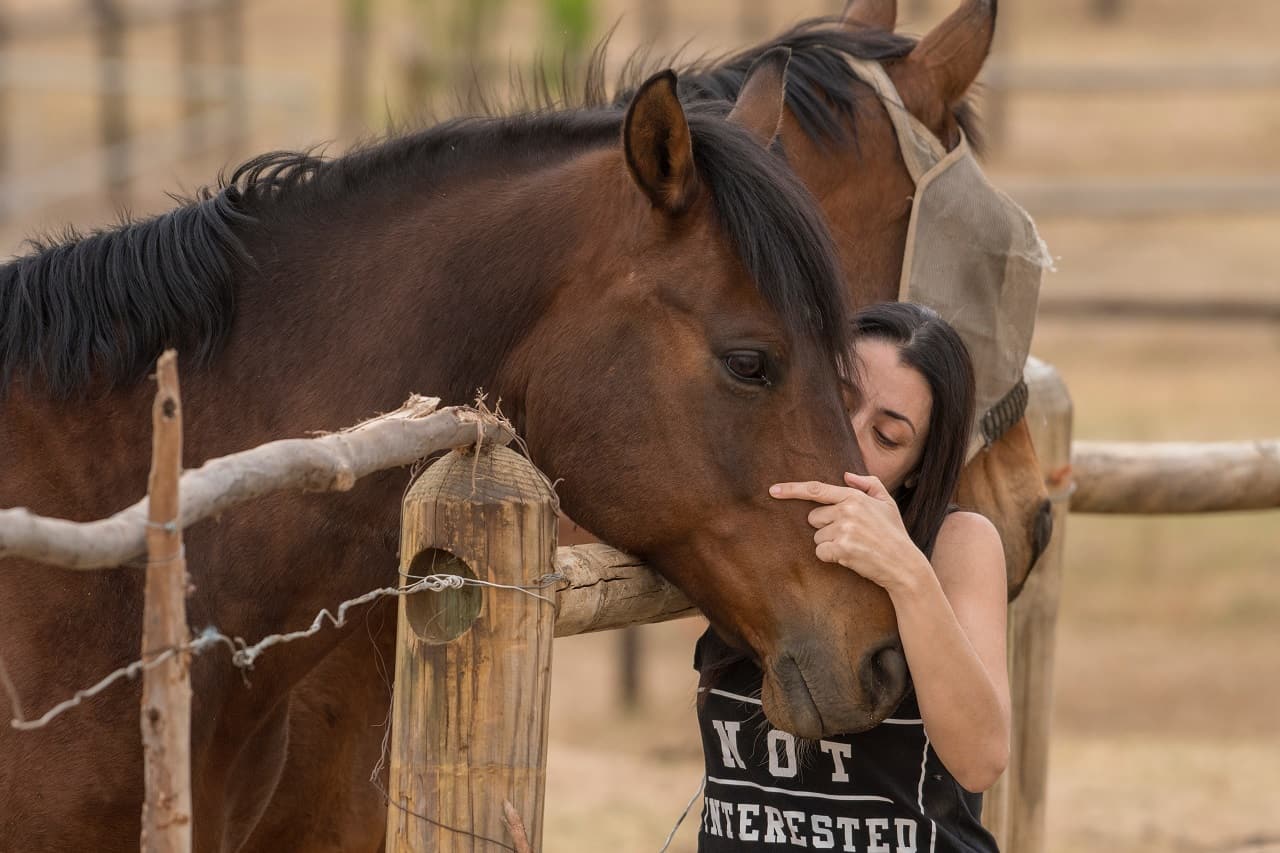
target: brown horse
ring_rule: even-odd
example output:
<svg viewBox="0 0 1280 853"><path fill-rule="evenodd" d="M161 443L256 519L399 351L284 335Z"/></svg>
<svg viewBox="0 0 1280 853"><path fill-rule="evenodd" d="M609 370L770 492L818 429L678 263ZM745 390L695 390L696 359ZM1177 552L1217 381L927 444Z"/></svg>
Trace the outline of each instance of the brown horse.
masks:
<svg viewBox="0 0 1280 853"><path fill-rule="evenodd" d="M767 497L767 485L782 478L834 479L858 456L843 410L840 383L849 345L838 263L819 208L768 146L780 121L786 51L774 51L758 62L731 114L680 105L672 72L654 75L624 109L602 108L453 122L327 161L296 154L268 154L241 167L225 185L156 218L44 245L0 268L1 504L76 519L99 517L136 498L146 479L149 386L141 380L165 345L183 352L189 464L306 429L339 427L424 390L464 403L483 385L514 418L537 464L559 480L565 508L610 540L648 558L765 667L764 708L774 724L807 737L874 725L898 703L906 673L887 596L847 571L815 561L804 507L782 508ZM374 607L367 619L264 656L246 685L223 658L207 654L193 663L192 763L197 851L240 851L257 828L257 849L331 848L377 849L382 823L325 797L326 773L284 775L287 763L336 761L378 745L386 695L363 689L379 664L369 640L384 612ZM188 532L192 622L248 638L307 624L319 609L396 580L397 509L405 475L389 472L340 495L272 497ZM7 850L135 850L142 788L137 689L106 692L34 733L0 728L0 835ZM137 656L142 578L131 570L75 574L11 559L0 564L0 646L25 709L40 711ZM283 792L295 823L258 824L265 809ZM297 819L331 806L347 837ZM311 714L310 737L288 742L292 716ZM328 680L296 702L293 689L320 670Z"/></svg>
<svg viewBox="0 0 1280 853"><path fill-rule="evenodd" d="M996 1L969 0L919 41L895 34L895 0L851 0L842 16L805 21L769 42L724 59L681 70L679 92L686 103L720 101L730 105L737 96L751 62L764 53L784 46L792 51L780 139L789 164L819 200L836 240L853 308L897 299L914 188L886 110L878 96L850 70L845 57L881 61L908 108L951 149L962 126L971 141L977 137L974 113L965 99L988 55L995 27ZM1010 598L1016 596L1051 535L1052 511L1025 420L1019 419L968 464L960 482L957 501L986 515L997 525L1004 543ZM625 79L620 86L623 102L633 88Z"/></svg>
<svg viewBox="0 0 1280 853"><path fill-rule="evenodd" d="M897 298L913 186L902 159L891 123L878 97L850 71L843 56L883 60L912 111L952 145L962 124L972 139L975 129L965 96L987 56L994 27L994 3L970 2L919 42L894 34L894 3L863 0L850 4L842 17L804 22L773 41L724 60L682 70L678 87L685 102L728 109L743 91L750 67L762 56L781 46L791 50L780 136L787 160L816 196L837 239L846 293L854 307ZM339 742L332 737L325 719L346 717L388 701L388 684L371 674L336 691L320 667L295 694L295 702L306 705L310 713L294 715L293 742L314 744L316 752L295 750L284 781L250 849L266 853L286 845L310 851L376 850L386 806L367 778L378 757L377 746L366 739ZM989 516L999 528L1004 542L1011 598L1016 594L1048 539L1051 520L1045 487L1024 420L1020 421L973 460L965 470L957 499ZM599 99L603 90L601 61L588 77L586 101ZM592 536L562 524L562 542L591 540ZM359 720L358 726L377 727L382 715ZM585 519L574 516L585 527L613 540ZM307 827L306 841L299 841L299 826ZM340 673L339 663L324 665Z"/></svg>
<svg viewBox="0 0 1280 853"><path fill-rule="evenodd" d="M847 297L854 307L897 298L913 186L889 120L878 97L850 71L844 56L882 60L912 111L952 146L962 125L972 140L977 131L965 97L986 58L994 29L995 3L969 2L919 42L894 34L895 4L890 0L855 0L840 17L807 21L769 42L726 59L681 70L678 89L684 102L729 109L742 92L750 68L760 57L781 46L791 50L780 136L786 159L817 198L837 241ZM310 851L377 850L386 806L375 787L366 780L379 755L370 739L337 741L325 720L352 718L381 703L379 714L360 719L349 728L381 726L389 696L386 681L365 670L365 679L335 688L325 670L347 671L334 659L317 669L293 696L309 713L294 715L293 742L314 745L314 751L295 750L273 803L249 849L266 853L286 847ZM1004 544L1011 598L1017 594L1050 534L1051 516L1044 483L1025 422L1019 421L970 462L963 475L957 500L989 517L999 527ZM586 102L603 97L602 61L588 75ZM561 543L592 540L590 533L562 524ZM566 506L570 515L606 540L618 543ZM620 104L634 87L624 79Z"/></svg>

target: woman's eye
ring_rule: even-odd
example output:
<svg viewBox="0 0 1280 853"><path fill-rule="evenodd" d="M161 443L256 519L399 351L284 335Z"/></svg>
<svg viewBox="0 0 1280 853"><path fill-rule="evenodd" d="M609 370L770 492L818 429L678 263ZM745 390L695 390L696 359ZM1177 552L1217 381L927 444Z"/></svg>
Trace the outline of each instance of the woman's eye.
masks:
<svg viewBox="0 0 1280 853"><path fill-rule="evenodd" d="M765 371L766 362L763 354L756 351L733 351L723 356L723 362L726 368L736 379L745 382L762 385L768 385L769 381Z"/></svg>
<svg viewBox="0 0 1280 853"><path fill-rule="evenodd" d="M873 430L878 443L889 449L895 449L900 446L898 442L892 440L878 429Z"/></svg>

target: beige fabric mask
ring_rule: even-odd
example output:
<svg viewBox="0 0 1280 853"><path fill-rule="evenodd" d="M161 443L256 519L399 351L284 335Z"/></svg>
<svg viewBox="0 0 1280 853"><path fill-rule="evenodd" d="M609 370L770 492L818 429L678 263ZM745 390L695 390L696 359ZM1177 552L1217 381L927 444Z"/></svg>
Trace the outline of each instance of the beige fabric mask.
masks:
<svg viewBox="0 0 1280 853"><path fill-rule="evenodd" d="M937 137L906 109L892 81L878 62L849 59L853 71L879 94L895 127L903 157L916 186L910 218L898 299L931 306L956 329L970 353L976 377L976 418L965 461L998 438L1024 414L1027 394L1022 378L1034 327L1042 269L1052 268L1052 259L1027 212L988 182L964 136L954 150L947 152Z"/></svg>

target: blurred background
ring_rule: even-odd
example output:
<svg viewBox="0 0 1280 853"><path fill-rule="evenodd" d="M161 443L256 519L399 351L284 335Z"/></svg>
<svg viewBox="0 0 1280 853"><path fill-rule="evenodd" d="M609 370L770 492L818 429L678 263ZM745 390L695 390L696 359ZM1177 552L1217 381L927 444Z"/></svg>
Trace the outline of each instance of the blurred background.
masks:
<svg viewBox="0 0 1280 853"><path fill-rule="evenodd" d="M989 172L1036 216L1059 268L1046 276L1033 353L1057 366L1074 397L1076 438L1204 441L1280 435L1280 9L1273 0L1005 0L980 102L987 123ZM263 150L321 145L335 155L355 141L472 109L479 90L500 102L509 94L509 71L545 61L553 88L612 27L611 70L641 45L657 55L721 53L761 40L806 16L840 12L840 0L177 0L0 0L0 257L21 252L22 239L73 224L84 229L170 208L167 192L186 193L213 182L219 170ZM1047 824L1051 851L1280 851L1280 523L1274 513L1164 518L1071 516L1068 527L1057 655ZM557 643L545 846L556 853L656 851L698 784L701 764L693 713L692 645L703 626L688 620L630 633L571 638ZM945 0L900 0L899 31L921 34L952 8ZM623 636L641 651L628 679L619 664ZM672 850L693 851L696 819L681 829Z"/></svg>

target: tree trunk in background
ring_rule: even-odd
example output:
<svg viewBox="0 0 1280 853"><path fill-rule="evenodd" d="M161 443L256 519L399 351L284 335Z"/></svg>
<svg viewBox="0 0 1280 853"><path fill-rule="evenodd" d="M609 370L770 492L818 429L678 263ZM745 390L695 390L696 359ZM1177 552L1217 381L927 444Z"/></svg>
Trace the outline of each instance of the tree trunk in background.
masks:
<svg viewBox="0 0 1280 853"><path fill-rule="evenodd" d="M647 0L641 7L641 36L642 44L661 47L670 29L670 7L669 0Z"/></svg>
<svg viewBox="0 0 1280 853"><path fill-rule="evenodd" d="M768 0L742 0L740 12L740 31L744 37L752 41L760 39L767 35L770 24Z"/></svg>
<svg viewBox="0 0 1280 853"><path fill-rule="evenodd" d="M8 87L0 84L0 183L3 183L8 170L10 153L9 146L10 121L9 108ZM0 0L0 77L3 77L5 60L2 53L8 49L10 38L8 31L8 15L7 0ZM0 198L0 222L4 221L9 214L6 203Z"/></svg>
<svg viewBox="0 0 1280 853"><path fill-rule="evenodd" d="M222 0L217 15L217 25L221 50L221 63L224 68L224 89L222 94L226 107L230 132L226 136L226 158L232 161L239 159L242 147L251 138L250 121L245 80L244 47L244 0Z"/></svg>
<svg viewBox="0 0 1280 853"><path fill-rule="evenodd" d="M1095 18L1102 21L1109 22L1113 22L1119 18L1124 10L1121 0L1092 0L1092 11Z"/></svg>
<svg viewBox="0 0 1280 853"><path fill-rule="evenodd" d="M624 713L633 713L639 710L642 702L641 685L641 672L643 663L642 644L643 639L639 625L631 625L618 632L619 668L619 704Z"/></svg>
<svg viewBox="0 0 1280 853"><path fill-rule="evenodd" d="M492 35L504 0L466 0L455 5L452 11L449 75L446 85L453 90L459 102L457 106L465 113L479 111L484 105L484 100L491 95L492 72L493 64L489 48L493 41Z"/></svg>
<svg viewBox="0 0 1280 853"><path fill-rule="evenodd" d="M104 160L104 179L108 197L116 208L127 207L129 159L127 100L124 76L124 30L122 12L115 0L89 0L95 21L101 83L99 106L99 124Z"/></svg>
<svg viewBox="0 0 1280 853"><path fill-rule="evenodd" d="M205 75L201 19L203 3L199 0L181 0L175 19L177 61L179 66L180 114L184 129L184 141L188 158L201 150L204 138L209 129L205 126L203 115L207 105L207 95L205 91Z"/></svg>
<svg viewBox="0 0 1280 853"><path fill-rule="evenodd" d="M366 112L371 35L372 0L346 0L344 4L344 19L341 35L341 53L339 63L339 135L348 141L365 133L367 117Z"/></svg>

